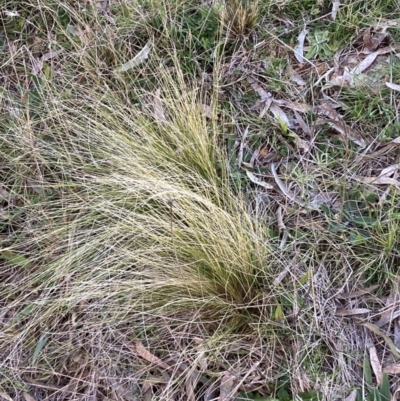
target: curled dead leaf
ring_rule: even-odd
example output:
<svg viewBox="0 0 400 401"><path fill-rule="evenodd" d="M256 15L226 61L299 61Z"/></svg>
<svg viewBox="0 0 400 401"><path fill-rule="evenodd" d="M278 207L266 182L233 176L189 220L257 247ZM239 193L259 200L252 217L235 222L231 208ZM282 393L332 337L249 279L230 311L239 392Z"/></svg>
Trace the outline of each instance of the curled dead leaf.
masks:
<svg viewBox="0 0 400 401"><path fill-rule="evenodd" d="M362 308L356 308L352 309L338 309L335 314L337 315L335 316L340 316L344 317L347 316L351 316L368 313L372 312L369 310L371 309Z"/></svg>
<svg viewBox="0 0 400 401"><path fill-rule="evenodd" d="M295 57L299 63L303 63L306 61L304 57L304 44L306 37L309 32L309 30L305 28L303 28L297 39L297 44L294 49L294 50Z"/></svg>
<svg viewBox="0 0 400 401"><path fill-rule="evenodd" d="M147 361L156 365L164 369L169 369L170 367L169 365L164 362L156 356L149 352L144 346L140 340L136 340L135 344L136 346L136 350L137 354Z"/></svg>
<svg viewBox="0 0 400 401"><path fill-rule="evenodd" d="M267 189L273 189L273 187L272 185L267 183L259 178L254 174L246 170L246 174L249 179L254 183L263 187Z"/></svg>

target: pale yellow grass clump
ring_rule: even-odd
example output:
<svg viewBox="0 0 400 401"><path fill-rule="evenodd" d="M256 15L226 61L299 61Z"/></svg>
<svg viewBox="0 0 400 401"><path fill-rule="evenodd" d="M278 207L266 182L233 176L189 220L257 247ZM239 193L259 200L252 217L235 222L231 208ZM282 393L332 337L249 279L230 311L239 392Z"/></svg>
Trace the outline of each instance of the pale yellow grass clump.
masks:
<svg viewBox="0 0 400 401"><path fill-rule="evenodd" d="M269 321L275 294L269 293L274 263L265 229L246 212L246 204L230 190L224 155L220 147L223 137L216 127L216 113L210 121L205 117L201 94L186 85L179 72L173 75L161 68L158 86L161 90L162 118L156 118L152 109L154 95L136 92L138 103L129 105L123 95L111 90L86 87L71 95L47 88L40 111L40 122L31 124L27 115L21 114L7 140L9 146L16 146L21 154L28 154L24 164L39 175L39 199L21 206L28 229L16 243L29 255L29 266L17 266L14 272L2 270L8 284L2 287L2 298L7 299L8 317L1 345L3 355L7 355L8 379L14 376L16 387L31 365L42 371L47 380L55 372L58 377L73 377L77 359L95 374L112 375L118 370L125 371L120 351L112 350L122 337L131 341L139 339L158 352L169 347L185 350L176 332L205 339L220 338L214 344L217 348L226 343L226 333L232 333L228 345L235 340L234 333L246 335L255 332L250 325ZM16 248L8 248L8 252L16 252Z"/></svg>

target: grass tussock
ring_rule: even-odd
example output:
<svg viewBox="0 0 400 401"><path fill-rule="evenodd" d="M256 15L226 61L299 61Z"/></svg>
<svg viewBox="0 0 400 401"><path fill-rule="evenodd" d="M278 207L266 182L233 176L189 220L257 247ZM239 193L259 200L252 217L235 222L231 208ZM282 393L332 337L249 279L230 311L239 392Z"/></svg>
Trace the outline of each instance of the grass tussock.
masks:
<svg viewBox="0 0 400 401"><path fill-rule="evenodd" d="M40 110L40 131L37 124L29 125L30 116L21 114L6 140L7 147L15 149L36 178L36 200L26 202L19 211L30 230L3 251L13 254L19 247L29 254L28 266L16 268L12 275L4 265L2 294L14 316L7 321L6 337L2 343L2 353L17 361L16 371L23 367L48 365L60 367L82 346L100 336L101 349L112 347L116 330L121 330L129 339L148 338L149 343L162 341L163 326L179 331L188 326L188 336L220 335L225 332L247 333L252 320L268 322L275 296L268 289L272 282L274 262L266 230L248 215L244 201L233 195L220 145L221 135L206 117L201 106L201 93L185 84L179 72L173 77L161 67L159 84L164 118L160 121L151 109L154 99L153 93L136 93L142 104L127 104L123 95L107 90L94 92L83 87L78 95L63 99L48 87ZM32 359L32 354L44 335L47 341L41 352ZM110 356L112 365L116 365L121 355ZM263 292L269 295L261 302ZM90 359L97 358L88 350ZM63 340L67 346L58 348Z"/></svg>

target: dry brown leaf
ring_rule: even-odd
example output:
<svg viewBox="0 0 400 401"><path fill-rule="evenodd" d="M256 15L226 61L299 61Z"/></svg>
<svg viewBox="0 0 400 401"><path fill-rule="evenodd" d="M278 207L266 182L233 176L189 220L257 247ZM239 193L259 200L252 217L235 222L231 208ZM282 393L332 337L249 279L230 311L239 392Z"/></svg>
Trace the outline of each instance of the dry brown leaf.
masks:
<svg viewBox="0 0 400 401"><path fill-rule="evenodd" d="M371 312L370 309L364 308L356 308L352 309L338 309L335 314L337 316L341 316L343 317L348 316L352 316L367 313Z"/></svg>
<svg viewBox="0 0 400 401"><path fill-rule="evenodd" d="M322 205L324 204L333 207L337 206L338 192L332 191L328 191L330 192L324 192L316 193L310 192L310 205L313 207L318 208Z"/></svg>
<svg viewBox="0 0 400 401"><path fill-rule="evenodd" d="M240 143L237 161L238 165L241 166L243 161L243 159L244 149L246 145L246 141L249 131L249 126L247 126L241 138Z"/></svg>
<svg viewBox="0 0 400 401"><path fill-rule="evenodd" d="M277 120L283 123L288 127L291 127L292 125L288 117L284 111L276 104L275 105L273 101L269 109L274 115Z"/></svg>
<svg viewBox="0 0 400 401"><path fill-rule="evenodd" d="M273 99L273 103L274 103L282 107L285 107L299 112L306 113L312 111L312 107L308 105L303 103L295 102L289 100L279 99Z"/></svg>
<svg viewBox="0 0 400 401"><path fill-rule="evenodd" d="M234 376L227 372L225 372L223 376L222 376L220 388L220 394L218 400L219 401L227 401L234 400L235 395L231 393L235 385L236 379Z"/></svg>
<svg viewBox="0 0 400 401"><path fill-rule="evenodd" d="M291 67L290 64L288 64L287 69L287 73L292 81L296 83L296 84L300 86L304 86L306 85L306 81Z"/></svg>
<svg viewBox="0 0 400 401"><path fill-rule="evenodd" d="M147 361L167 370L171 367L170 366L154 355L147 350L144 346L140 340L136 340L135 344L136 346L136 350L137 354Z"/></svg>
<svg viewBox="0 0 400 401"><path fill-rule="evenodd" d="M382 366L379 360L379 359L376 348L373 343L368 332L365 334L369 337L368 338L366 342L368 344L370 359L370 363L373 371L376 378L377 384L380 386L382 382L382 377L383 375L382 370Z"/></svg>
<svg viewBox="0 0 400 401"><path fill-rule="evenodd" d="M152 389L152 385L150 381L149 380L145 380L142 386L142 392L144 399L144 401L151 401L153 398Z"/></svg>
<svg viewBox="0 0 400 401"><path fill-rule="evenodd" d="M277 212L277 223L278 231L281 232L285 230L286 228L286 227L283 220L283 207L281 206L279 206Z"/></svg>
<svg viewBox="0 0 400 401"><path fill-rule="evenodd" d="M296 58L299 63L303 63L306 61L304 57L304 45L305 39L309 31L308 29L304 28L303 29L296 40L298 40L297 44L294 49L295 58Z"/></svg>
<svg viewBox="0 0 400 401"><path fill-rule="evenodd" d="M68 33L69 33L74 36L82 37L85 35L86 31L79 28L74 26L75 25L68 24L66 29Z"/></svg>
<svg viewBox="0 0 400 401"><path fill-rule="evenodd" d="M195 391L194 390L196 385L196 381L194 379L192 375L188 375L186 379L185 385L186 395L186 399L189 401L196 401Z"/></svg>
<svg viewBox="0 0 400 401"><path fill-rule="evenodd" d="M210 106L206 104L200 104L200 107L205 117L211 119L213 118L213 115L212 110Z"/></svg>
<svg viewBox="0 0 400 401"><path fill-rule="evenodd" d="M344 138L348 138L362 148L365 148L366 146L365 140L354 130L347 125L344 121L338 121L326 120L325 122L327 123Z"/></svg>
<svg viewBox="0 0 400 401"><path fill-rule="evenodd" d="M273 186L258 178L257 176L250 172L246 170L246 174L249 179L254 183L263 187L267 189L273 189Z"/></svg>
<svg viewBox="0 0 400 401"><path fill-rule="evenodd" d="M357 397L358 393L356 388L355 390L354 390L346 397L344 401L356 401L357 399Z"/></svg>
<svg viewBox="0 0 400 401"><path fill-rule="evenodd" d="M333 0L332 4L332 8L331 17L334 22L336 19L340 4L340 0Z"/></svg>
<svg viewBox="0 0 400 401"><path fill-rule="evenodd" d="M386 33L386 29L383 29L382 32L374 34L372 37L371 32L371 28L368 28L364 34L363 37L364 45L367 50L371 52L371 51L375 51L387 37L389 35Z"/></svg>
<svg viewBox="0 0 400 401"><path fill-rule="evenodd" d="M25 399L25 401L37 401L36 399L27 393L24 392L23 395Z"/></svg>
<svg viewBox="0 0 400 401"><path fill-rule="evenodd" d="M393 342L393 341L374 324L367 322L361 323L361 325L364 326L377 335L383 338L386 344L389 348L392 354L396 359L400 359L400 354Z"/></svg>
<svg viewBox="0 0 400 401"><path fill-rule="evenodd" d="M398 91L400 91L400 85L398 84L393 83L389 82L386 82L386 86L393 90Z"/></svg>
<svg viewBox="0 0 400 401"><path fill-rule="evenodd" d="M368 184L387 185L391 185L395 186L400 192L400 182L393 178L387 177L372 177L354 176L354 179L361 182Z"/></svg>
<svg viewBox="0 0 400 401"><path fill-rule="evenodd" d="M43 61L42 59L34 58L32 60L32 69L31 71L32 75L36 76L37 75L42 71L43 67Z"/></svg>
<svg viewBox="0 0 400 401"><path fill-rule="evenodd" d="M397 348L400 349L400 319L396 319L394 322L394 343Z"/></svg>
<svg viewBox="0 0 400 401"><path fill-rule="evenodd" d="M8 395L4 392L0 392L0 398L1 398L7 401L13 401L13 399Z"/></svg>
<svg viewBox="0 0 400 401"><path fill-rule="evenodd" d="M115 378L105 376L105 378L109 384L116 394L118 396L125 400L130 401L139 401L137 397L129 390L119 383L118 382Z"/></svg>
<svg viewBox="0 0 400 401"><path fill-rule="evenodd" d="M397 364L392 364L387 366L383 368L383 373L391 374L392 375L396 375L400 374L400 365L399 363Z"/></svg>
<svg viewBox="0 0 400 401"><path fill-rule="evenodd" d="M275 162L270 165L271 170L272 174L276 183L283 194L289 199L293 202L304 208L312 210L316 210L319 208L312 205L308 204L307 204L301 200L300 200L292 193L286 188L286 186L279 177L277 171Z"/></svg>
<svg viewBox="0 0 400 401"><path fill-rule="evenodd" d="M268 92L267 92L261 87L259 83L254 80L253 78L249 77L247 79L248 82L251 86L258 94L260 96L260 100L263 102L267 100L272 97L272 94Z"/></svg>
<svg viewBox="0 0 400 401"><path fill-rule="evenodd" d="M162 123L166 121L164 111L164 107L161 98L161 90L157 89L154 94L153 97L153 102L154 114L156 121L160 122Z"/></svg>
<svg viewBox="0 0 400 401"><path fill-rule="evenodd" d="M380 174L379 173L379 177L388 176L393 175L399 168L399 164L393 164L395 165L391 165L382 170Z"/></svg>
<svg viewBox="0 0 400 401"><path fill-rule="evenodd" d="M356 298L371 293L371 292L379 287L379 285L372 285L370 287L356 291L351 292L349 293L345 293L339 294L340 297L346 299Z"/></svg>
<svg viewBox="0 0 400 401"><path fill-rule="evenodd" d="M359 133L358 133L347 125L343 120L341 115L335 110L331 104L324 102L317 108L317 114L325 116L329 118L329 120L322 120L321 122L327 123L334 129L344 137L348 138L358 145L363 148L366 147L366 143Z"/></svg>
<svg viewBox="0 0 400 401"><path fill-rule="evenodd" d="M61 54L64 51L62 50L55 51L51 50L49 52L45 53L42 57L42 61L46 61L54 58Z"/></svg>
<svg viewBox="0 0 400 401"><path fill-rule="evenodd" d="M305 133L309 135L311 135L311 130L299 113L295 110L294 109L295 118L296 116L296 121L297 121L304 132Z"/></svg>
<svg viewBox="0 0 400 401"><path fill-rule="evenodd" d="M383 309L380 314L380 319L375 323L377 327L381 328L382 327L389 323L393 320L400 316L400 312L399 308L400 304L400 297L399 288L393 288L386 300L385 305Z"/></svg>

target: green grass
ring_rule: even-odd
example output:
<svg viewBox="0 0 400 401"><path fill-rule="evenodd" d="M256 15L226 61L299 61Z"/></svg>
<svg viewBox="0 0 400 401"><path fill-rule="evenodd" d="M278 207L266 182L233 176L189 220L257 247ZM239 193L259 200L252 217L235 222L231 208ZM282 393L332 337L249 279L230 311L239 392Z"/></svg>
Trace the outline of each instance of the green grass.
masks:
<svg viewBox="0 0 400 401"><path fill-rule="evenodd" d="M389 143L399 136L398 92L389 89L384 82L398 83L399 61L394 53L384 55L354 85L325 87L324 73L334 66L334 53L343 49L342 64L350 63L348 54L362 50L365 29L399 16L395 1L352 2L341 6L336 21L330 20L331 2L241 1L207 3L193 0L116 2L103 9L91 4L42 0L36 4L6 2L1 14L0 95L0 195L1 199L0 300L2 318L0 396L14 399L72 399L145 400L267 399L272 400L345 399L354 388L367 397L383 389L363 364L367 342L361 318L375 323L389 295L398 287L400 208L399 186L366 181L398 162L398 147ZM332 105L348 131L356 132L367 145L364 149L334 129L334 119L320 113L318 107L326 102ZM310 31L304 45L314 49L302 66L295 60L293 48L305 23ZM258 103L260 95L255 88L264 90L280 104L291 126ZM117 69L135 57L148 43L151 55L123 73ZM373 294L346 299L339 295L377 284ZM399 46L399 25L388 26L388 43ZM390 352L378 335L372 338L382 361ZM341 309L370 308L370 315L341 316ZM315 45L315 33L323 33L324 46ZM292 71L296 71L306 84L297 84ZM393 324L382 329L392 339ZM268 187L255 183L254 175ZM308 110L292 111L307 104Z"/></svg>

